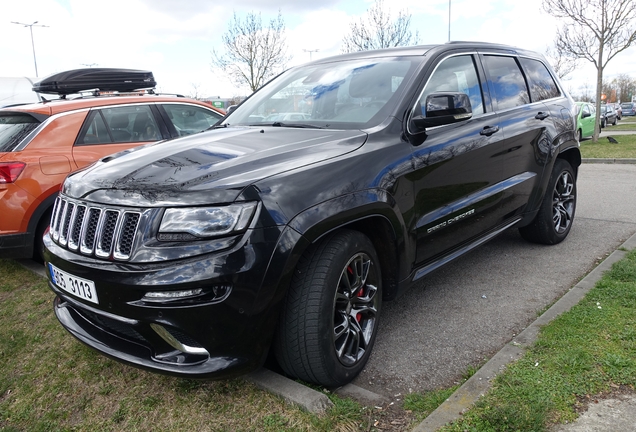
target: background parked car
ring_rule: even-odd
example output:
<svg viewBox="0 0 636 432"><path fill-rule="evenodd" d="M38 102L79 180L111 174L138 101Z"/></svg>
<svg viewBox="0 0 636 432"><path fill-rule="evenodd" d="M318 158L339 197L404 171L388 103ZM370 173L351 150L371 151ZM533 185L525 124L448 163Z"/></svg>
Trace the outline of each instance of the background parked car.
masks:
<svg viewBox="0 0 636 432"><path fill-rule="evenodd" d="M621 120L622 118L622 109L621 104L617 103L615 103L613 104L615 111L616 109L618 120Z"/></svg>
<svg viewBox="0 0 636 432"><path fill-rule="evenodd" d="M576 102L575 114L577 123L576 128L578 139L580 142L584 138L592 136L594 132L595 108L593 104L585 102Z"/></svg>
<svg viewBox="0 0 636 432"><path fill-rule="evenodd" d="M622 115L625 116L632 116L636 115L636 103L628 102L621 104L622 111Z"/></svg>
<svg viewBox="0 0 636 432"><path fill-rule="evenodd" d="M0 258L38 258L42 236L49 223L52 207L63 180L68 174L110 154L151 142L188 135L207 129L223 117L221 112L202 102L174 95L159 95L137 92L132 95L84 96L72 99L66 97L64 89L59 88L65 99L0 108L0 216ZM95 88L95 83L83 82L86 88Z"/></svg>
<svg viewBox="0 0 636 432"><path fill-rule="evenodd" d="M612 104L605 104L601 106L601 114L600 116L601 128L603 128L610 124L612 125L616 125L618 120L617 114Z"/></svg>

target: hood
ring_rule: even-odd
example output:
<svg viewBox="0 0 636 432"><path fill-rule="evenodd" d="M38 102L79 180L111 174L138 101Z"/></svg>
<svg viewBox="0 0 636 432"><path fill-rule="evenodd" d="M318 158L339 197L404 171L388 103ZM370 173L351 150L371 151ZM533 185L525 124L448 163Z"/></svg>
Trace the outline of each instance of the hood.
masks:
<svg viewBox="0 0 636 432"><path fill-rule="evenodd" d="M195 135L127 150L104 158L89 167L70 176L64 184L63 191L68 196L108 204L140 206L184 205L199 205L226 202L232 202L245 187L260 179L348 153L364 144L367 134L359 130L331 130L273 127L233 127L203 132Z"/></svg>

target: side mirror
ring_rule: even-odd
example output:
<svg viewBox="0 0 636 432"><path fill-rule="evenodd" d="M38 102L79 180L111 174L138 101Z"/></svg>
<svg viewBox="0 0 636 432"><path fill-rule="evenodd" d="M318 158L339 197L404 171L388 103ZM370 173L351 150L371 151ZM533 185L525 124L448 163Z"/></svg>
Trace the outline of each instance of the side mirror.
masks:
<svg viewBox="0 0 636 432"><path fill-rule="evenodd" d="M454 92L436 92L427 96L425 103L425 110L424 115L412 117L412 122L418 131L422 131L426 128L454 123L467 120L472 117L472 107L468 95L464 93Z"/></svg>
<svg viewBox="0 0 636 432"><path fill-rule="evenodd" d="M231 105L227 108L226 112L226 116L230 114L232 112L237 108L237 105Z"/></svg>

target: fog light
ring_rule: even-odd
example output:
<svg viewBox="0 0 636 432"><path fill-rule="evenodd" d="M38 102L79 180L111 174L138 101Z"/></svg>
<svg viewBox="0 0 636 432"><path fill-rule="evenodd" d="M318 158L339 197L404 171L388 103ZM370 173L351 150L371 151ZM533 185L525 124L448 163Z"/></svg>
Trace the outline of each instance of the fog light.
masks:
<svg viewBox="0 0 636 432"><path fill-rule="evenodd" d="M196 289L185 290L175 291L168 291L150 292L146 293L142 299L142 301L151 302L166 302L182 300L187 298L196 296L202 293L201 287Z"/></svg>

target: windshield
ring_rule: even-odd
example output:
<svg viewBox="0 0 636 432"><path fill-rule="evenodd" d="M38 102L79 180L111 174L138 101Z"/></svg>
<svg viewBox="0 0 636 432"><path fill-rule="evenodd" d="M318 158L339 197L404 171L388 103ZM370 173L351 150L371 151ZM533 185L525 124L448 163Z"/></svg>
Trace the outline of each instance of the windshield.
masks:
<svg viewBox="0 0 636 432"><path fill-rule="evenodd" d="M40 122L28 114L9 114L5 115L0 113L0 152L9 152L14 150L26 136L38 126Z"/></svg>
<svg viewBox="0 0 636 432"><path fill-rule="evenodd" d="M381 122L396 105L408 77L415 68L416 60L402 57L398 59L358 59L333 63L303 66L289 70L265 86L242 104L223 121L222 125L241 125L307 127L349 129L359 129L371 127Z"/></svg>

